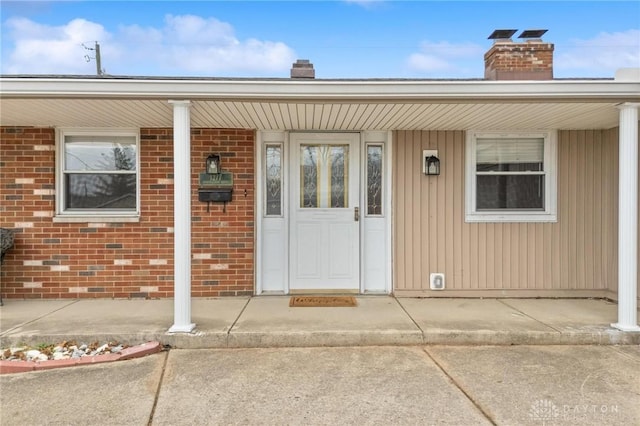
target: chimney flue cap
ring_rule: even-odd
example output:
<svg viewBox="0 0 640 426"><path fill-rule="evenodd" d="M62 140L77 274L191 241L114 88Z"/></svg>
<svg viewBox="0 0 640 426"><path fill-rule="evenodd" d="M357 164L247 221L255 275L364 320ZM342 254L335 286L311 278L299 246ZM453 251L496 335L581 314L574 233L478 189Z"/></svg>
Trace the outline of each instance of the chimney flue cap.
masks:
<svg viewBox="0 0 640 426"><path fill-rule="evenodd" d="M517 29L495 29L488 38L488 39L497 40L510 40L513 35L517 32Z"/></svg>
<svg viewBox="0 0 640 426"><path fill-rule="evenodd" d="M518 38L523 39L528 42L540 42L542 41L541 37L549 30L545 29L530 29L528 30L524 30L518 37Z"/></svg>

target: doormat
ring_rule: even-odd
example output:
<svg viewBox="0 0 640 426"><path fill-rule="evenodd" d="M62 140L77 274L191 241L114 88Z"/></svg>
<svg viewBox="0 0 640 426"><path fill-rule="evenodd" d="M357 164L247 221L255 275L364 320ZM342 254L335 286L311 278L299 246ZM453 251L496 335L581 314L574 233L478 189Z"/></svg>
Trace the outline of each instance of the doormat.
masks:
<svg viewBox="0 0 640 426"><path fill-rule="evenodd" d="M353 307L357 306L357 302L354 296L291 296L289 304L290 307Z"/></svg>

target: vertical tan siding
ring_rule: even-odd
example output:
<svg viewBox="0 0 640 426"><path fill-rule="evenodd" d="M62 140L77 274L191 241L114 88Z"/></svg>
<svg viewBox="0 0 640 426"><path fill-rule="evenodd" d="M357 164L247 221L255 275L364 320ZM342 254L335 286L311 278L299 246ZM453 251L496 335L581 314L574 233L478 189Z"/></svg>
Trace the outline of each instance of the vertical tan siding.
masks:
<svg viewBox="0 0 640 426"><path fill-rule="evenodd" d="M464 169L465 131L399 131L394 133L393 203L394 213L394 284L396 291L429 292L429 273L445 272L447 290L527 290L547 292L573 290L615 290L617 279L617 130L558 131L558 223L464 223ZM443 173L437 177L426 177L421 173L422 149L438 149Z"/></svg>

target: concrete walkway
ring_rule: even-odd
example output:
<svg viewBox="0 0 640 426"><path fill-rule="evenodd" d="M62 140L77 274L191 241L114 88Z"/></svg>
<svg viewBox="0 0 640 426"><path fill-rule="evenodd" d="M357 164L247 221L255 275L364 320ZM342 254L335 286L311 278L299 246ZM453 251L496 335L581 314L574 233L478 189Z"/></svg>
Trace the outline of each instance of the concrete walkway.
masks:
<svg viewBox="0 0 640 426"><path fill-rule="evenodd" d="M120 425L402 425L576 425L611 426L640 424L640 346L574 346L566 345L542 346L448 346L429 345L425 346L400 346L212 349L204 350L176 349L128 361L87 365L80 367L0 375L0 425L73 425L81 423Z"/></svg>
<svg viewBox="0 0 640 426"><path fill-rule="evenodd" d="M108 300L100 299L28 301L6 299L0 310L0 347L22 344L34 345L72 339L79 341L116 341L133 344L156 340L172 347L185 349L224 348L414 345L585 345L640 344L640 333L620 332L609 325L617 320L617 305L611 301L586 299L433 299L397 298L386 296L357 296L358 306L349 308L307 307L289 307L287 295L237 298L192 299L192 319L197 329L191 334L170 334L166 332L173 323L173 300Z"/></svg>

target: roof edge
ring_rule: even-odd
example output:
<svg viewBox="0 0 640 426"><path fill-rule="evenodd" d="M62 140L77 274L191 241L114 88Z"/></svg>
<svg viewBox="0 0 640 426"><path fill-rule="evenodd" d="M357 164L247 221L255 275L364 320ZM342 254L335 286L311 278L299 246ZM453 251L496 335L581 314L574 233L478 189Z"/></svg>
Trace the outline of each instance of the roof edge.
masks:
<svg viewBox="0 0 640 426"><path fill-rule="evenodd" d="M314 100L332 99L345 100L375 100L462 99L466 98L485 99L556 99L560 98L575 99L619 99L623 101L640 99L640 81L619 80L611 79L523 81L457 80L348 80L244 79L168 79L158 78L112 77L26 76L0 76L0 96L7 98L30 98L49 97L56 98L185 99L250 99L273 100L283 99Z"/></svg>

